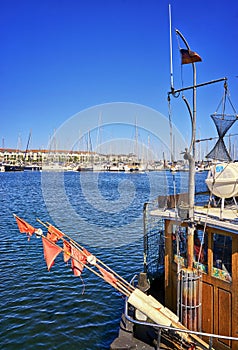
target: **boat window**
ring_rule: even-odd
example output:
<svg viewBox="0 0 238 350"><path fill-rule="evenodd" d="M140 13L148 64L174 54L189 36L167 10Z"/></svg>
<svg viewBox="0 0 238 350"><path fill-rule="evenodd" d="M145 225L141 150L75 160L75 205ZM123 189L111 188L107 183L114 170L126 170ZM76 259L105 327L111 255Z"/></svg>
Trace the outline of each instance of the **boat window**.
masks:
<svg viewBox="0 0 238 350"><path fill-rule="evenodd" d="M173 228L173 233L172 237L173 243L173 252L174 260L176 263L180 262L180 264L185 265L185 263L187 248L186 228L185 227L181 227L174 225Z"/></svg>
<svg viewBox="0 0 238 350"><path fill-rule="evenodd" d="M213 234L213 266L212 275L217 278L222 279L226 281L231 282L232 270L232 237L218 234Z"/></svg>
<svg viewBox="0 0 238 350"><path fill-rule="evenodd" d="M196 267L202 270L202 272L207 272L207 267L208 263L207 262L208 242L208 237L207 233L202 230L197 229L194 233L194 262L195 267Z"/></svg>

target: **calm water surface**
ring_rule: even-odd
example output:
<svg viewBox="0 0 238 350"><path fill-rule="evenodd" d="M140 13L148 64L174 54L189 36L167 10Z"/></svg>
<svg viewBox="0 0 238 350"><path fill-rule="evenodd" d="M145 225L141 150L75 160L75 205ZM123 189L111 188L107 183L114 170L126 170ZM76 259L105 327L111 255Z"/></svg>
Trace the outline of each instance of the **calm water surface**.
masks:
<svg viewBox="0 0 238 350"><path fill-rule="evenodd" d="M104 173L96 175L92 173L83 174L84 180L80 183L80 173L64 173L64 192L67 196L69 206L76 215L70 216L65 209L53 172L46 175L49 191L56 190L49 194L54 204L53 209L42 194L42 173L32 172L18 172L14 173L0 173L1 220L0 225L1 246L0 272L0 289L1 293L0 304L0 349L55 349L60 350L89 349L109 349L111 343L117 335L121 313L124 306L123 297L115 290L85 268L82 280L72 275L70 268L63 263L62 257L58 256L52 269L49 273L44 260L41 240L34 237L28 242L25 234L20 234L12 214L15 213L36 227L42 227L36 222L36 218L54 224L57 213L61 228L103 261L129 281L137 273L143 270L143 250L142 213L143 203L158 194L165 194L167 186L172 194L174 184L178 192L184 190L184 180L188 179L186 173L177 174L173 177L170 173L130 174L118 174ZM203 189L204 174L199 174L197 180L198 187Z"/></svg>

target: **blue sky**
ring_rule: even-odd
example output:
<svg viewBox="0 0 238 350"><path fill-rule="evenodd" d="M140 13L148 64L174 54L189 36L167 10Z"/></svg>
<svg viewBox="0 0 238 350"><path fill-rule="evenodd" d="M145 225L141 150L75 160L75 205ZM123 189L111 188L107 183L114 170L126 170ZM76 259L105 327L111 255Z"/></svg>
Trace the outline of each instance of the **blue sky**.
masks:
<svg viewBox="0 0 238 350"><path fill-rule="evenodd" d="M185 65L181 68L179 51L174 29L178 27L189 43L190 47L202 57L203 61L197 64L197 82L199 83L227 76L233 105L238 109L238 69L237 65L238 49L238 4L237 0L220 1L156 0L37 0L0 0L0 30L1 44L0 67L0 84L1 146L25 148L30 130L32 134L30 148L46 148L49 138L56 129L69 118L82 110L105 103L116 102L128 102L142 104L158 111L168 117L167 94L170 84L169 31L168 2L172 7L173 47L174 77L175 88L181 88L181 70L184 85L192 85L192 69L190 65ZM209 116L216 110L223 94L223 83L199 89L197 107L197 124L199 137L216 136L216 131ZM189 137L190 123L184 102L180 99L172 99L173 121L185 137ZM231 132L236 133L237 127L233 126Z"/></svg>

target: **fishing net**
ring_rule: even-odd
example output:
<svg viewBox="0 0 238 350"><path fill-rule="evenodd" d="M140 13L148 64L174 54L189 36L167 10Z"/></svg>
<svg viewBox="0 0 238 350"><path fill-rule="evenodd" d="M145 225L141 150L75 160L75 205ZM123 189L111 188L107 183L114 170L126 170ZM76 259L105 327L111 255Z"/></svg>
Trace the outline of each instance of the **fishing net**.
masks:
<svg viewBox="0 0 238 350"><path fill-rule="evenodd" d="M229 130L236 120L238 116L234 115L212 114L211 117L216 127L218 134L219 137L217 142L211 151L207 154L206 158L215 159L222 161L231 161L231 158L225 144L223 139L228 130Z"/></svg>
<svg viewBox="0 0 238 350"><path fill-rule="evenodd" d="M211 115L211 117L215 125L218 135L218 140L212 150L207 154L206 158L215 159L221 161L228 161L228 162L232 160L230 155L226 147L224 140L225 135L237 119L238 116L229 96L227 82L224 82L224 94L222 99L215 113ZM231 109L230 109L233 114L229 114L225 113L226 109L226 102L228 101ZM217 113L220 106L221 108L221 113Z"/></svg>

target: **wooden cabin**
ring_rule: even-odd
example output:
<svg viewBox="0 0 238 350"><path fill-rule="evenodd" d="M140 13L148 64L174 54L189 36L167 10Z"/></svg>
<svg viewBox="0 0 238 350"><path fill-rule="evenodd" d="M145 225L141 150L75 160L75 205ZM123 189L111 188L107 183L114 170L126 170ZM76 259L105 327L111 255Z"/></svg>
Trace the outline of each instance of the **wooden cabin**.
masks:
<svg viewBox="0 0 238 350"><path fill-rule="evenodd" d="M237 210L230 210L224 209L223 214L223 220L218 219L220 218L219 208L214 208L196 207L194 217L194 259L192 269L188 270L187 265L187 247L188 227L192 224L186 217L186 212L176 212L173 208L167 209L158 209L149 213L153 216L163 220L165 241L164 270L164 304L175 313L179 313L180 319L187 328L212 334L215 334L238 338L238 214ZM213 338L212 343L213 348L220 350L233 349L238 349L238 341L219 338ZM183 278L183 272L192 277L193 282L181 282ZM184 302L184 293L187 294L188 301ZM209 337L204 337L205 341L209 342ZM195 290L195 294L191 296L192 290ZM187 308L184 318L184 308Z"/></svg>

